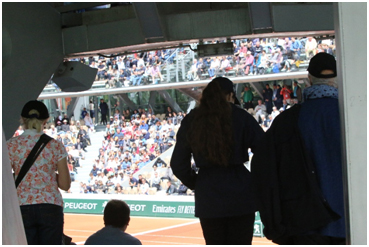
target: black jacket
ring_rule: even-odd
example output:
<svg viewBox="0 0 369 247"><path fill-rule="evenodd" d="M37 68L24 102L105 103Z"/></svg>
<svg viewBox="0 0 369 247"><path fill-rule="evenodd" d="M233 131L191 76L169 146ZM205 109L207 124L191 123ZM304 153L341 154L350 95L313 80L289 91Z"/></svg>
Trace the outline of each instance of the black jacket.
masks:
<svg viewBox="0 0 369 247"><path fill-rule="evenodd" d="M275 120L260 142L260 146L255 153L252 159L252 164L253 186L255 190L257 205L257 209L260 213L261 219L264 225L264 233L267 238L278 244L285 244L289 236L299 235L324 226L330 222L337 220L340 216L333 211L325 200L319 187L313 163L308 157L298 127L298 118L301 105L295 105L295 106L279 115Z"/></svg>
<svg viewBox="0 0 369 247"><path fill-rule="evenodd" d="M249 160L248 151L248 147L254 151L258 143L264 132L253 117L243 109L231 104L232 108L232 120L234 143L233 153L229 161L230 165L226 168L217 166L211 164L203 157L194 155L194 159L199 170L197 175L191 168L191 163L192 151L187 138L187 134L193 120L194 114L192 110L183 120L177 134L177 141L171 159L171 166L175 175L190 189L195 191L195 217L212 218L238 216L255 212L255 206L253 200L251 185L251 174L243 164Z"/></svg>

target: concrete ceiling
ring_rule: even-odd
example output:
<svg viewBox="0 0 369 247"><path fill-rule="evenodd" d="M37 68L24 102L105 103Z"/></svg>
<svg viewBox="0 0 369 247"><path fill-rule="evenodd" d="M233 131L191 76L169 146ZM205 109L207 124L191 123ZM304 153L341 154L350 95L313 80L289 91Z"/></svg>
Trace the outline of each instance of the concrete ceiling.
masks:
<svg viewBox="0 0 369 247"><path fill-rule="evenodd" d="M286 3L250 2L162 2L158 3L152 2L136 2L132 3L73 3L67 5L60 3L47 3L61 14L64 51L66 57L74 57L89 56L99 54L115 54L140 50L163 48L170 46L176 46L214 39L232 39L262 37L315 36L334 35L333 10L333 3L304 3L290 2ZM90 8L101 6L101 4L109 7L95 10Z"/></svg>

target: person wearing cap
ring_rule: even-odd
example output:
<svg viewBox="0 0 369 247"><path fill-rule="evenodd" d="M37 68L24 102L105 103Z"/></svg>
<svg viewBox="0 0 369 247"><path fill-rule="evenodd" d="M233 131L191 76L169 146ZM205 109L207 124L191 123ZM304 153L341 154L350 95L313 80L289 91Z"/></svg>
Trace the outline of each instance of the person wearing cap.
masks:
<svg viewBox="0 0 369 247"><path fill-rule="evenodd" d="M51 139L34 162L17 188L17 193L25 231L28 244L62 244L64 214L63 213L63 199L59 189L66 191L70 190L71 180L67 162L67 152L62 143L54 139ZM21 121L24 131L21 135L11 138L7 142L10 163L15 173L15 179L18 177L20 170L29 154L43 133L43 129L49 118L49 113L47 107L41 101L33 100L26 103L23 108L21 114ZM50 222L50 216L52 216L52 220Z"/></svg>
<svg viewBox="0 0 369 247"><path fill-rule="evenodd" d="M64 120L68 120L67 121L68 126L70 124L70 120L67 114L64 114L62 120L61 121L63 124Z"/></svg>
<svg viewBox="0 0 369 247"><path fill-rule="evenodd" d="M303 94L304 100L303 104L297 104L281 114L276 118L260 143L263 151L256 150L252 160L252 166L259 211L264 225L264 233L267 238L278 244L345 244L345 223L342 172L340 122L338 94L336 62L334 57L326 53L319 53L310 60L308 68L308 76L311 86L304 89Z"/></svg>
<svg viewBox="0 0 369 247"><path fill-rule="evenodd" d="M112 116L110 116L109 124L112 126L116 125L114 123L114 117Z"/></svg>
<svg viewBox="0 0 369 247"><path fill-rule="evenodd" d="M195 191L195 216L199 217L206 244L251 244L256 207L253 198L251 179L251 174L243 164L249 160L248 151L250 147L253 153L264 132L253 117L238 105L240 104L236 97L232 81L224 77L217 77L210 82L203 91L200 105L193 110L183 119L177 134L177 141L170 162L174 175L190 189ZM196 166L200 168L198 175L191 168L191 158L193 154Z"/></svg>
<svg viewBox="0 0 369 247"><path fill-rule="evenodd" d="M144 130L148 131L149 127L146 123L146 122L147 121L144 120L140 121L139 131L140 130Z"/></svg>

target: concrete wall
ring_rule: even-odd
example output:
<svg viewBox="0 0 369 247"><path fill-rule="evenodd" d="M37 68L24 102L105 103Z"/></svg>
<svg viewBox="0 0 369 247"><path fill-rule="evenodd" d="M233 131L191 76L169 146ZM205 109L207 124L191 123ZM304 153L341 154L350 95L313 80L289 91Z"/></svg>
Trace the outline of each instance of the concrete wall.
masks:
<svg viewBox="0 0 369 247"><path fill-rule="evenodd" d="M63 61L62 34L61 36L60 14L57 12L46 3L9 3L2 3L2 15L3 34L5 31L7 39L3 40L3 51L6 51L7 56L3 60L2 77L3 87L2 95L3 105L2 109L3 117L3 127L6 139L10 138L19 125L19 120L21 111L24 104L30 100L36 99L58 66Z"/></svg>

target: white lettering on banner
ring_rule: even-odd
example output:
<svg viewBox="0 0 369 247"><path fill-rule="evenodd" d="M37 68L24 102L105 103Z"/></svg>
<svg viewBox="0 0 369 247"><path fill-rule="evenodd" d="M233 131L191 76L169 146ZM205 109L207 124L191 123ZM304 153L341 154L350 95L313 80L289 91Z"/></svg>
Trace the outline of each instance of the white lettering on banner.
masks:
<svg viewBox="0 0 369 247"><path fill-rule="evenodd" d="M103 210L102 211L103 213L106 205L107 205L108 201L104 201L102 205Z"/></svg>
<svg viewBox="0 0 369 247"><path fill-rule="evenodd" d="M178 213L182 214L184 210L184 206L178 206L177 213Z"/></svg>
<svg viewBox="0 0 369 247"><path fill-rule="evenodd" d="M195 212L195 206L185 206L185 208L184 213L187 214L194 214Z"/></svg>
<svg viewBox="0 0 369 247"><path fill-rule="evenodd" d="M129 207L131 211L142 211L142 213L145 209L146 205L134 204L128 204Z"/></svg>
<svg viewBox="0 0 369 247"><path fill-rule="evenodd" d="M162 206L153 205L153 213L172 213L172 214L176 213L176 209L175 207L160 205Z"/></svg>
<svg viewBox="0 0 369 247"><path fill-rule="evenodd" d="M75 209L86 209L90 210L94 209L95 211L97 204L98 203L79 203L69 202L71 203L66 202L64 205L64 208Z"/></svg>

